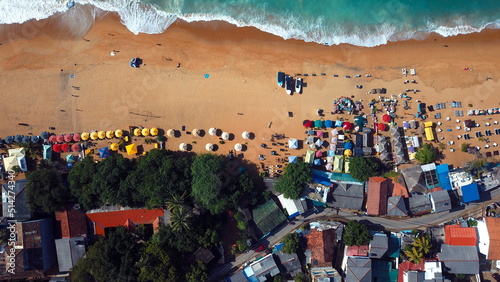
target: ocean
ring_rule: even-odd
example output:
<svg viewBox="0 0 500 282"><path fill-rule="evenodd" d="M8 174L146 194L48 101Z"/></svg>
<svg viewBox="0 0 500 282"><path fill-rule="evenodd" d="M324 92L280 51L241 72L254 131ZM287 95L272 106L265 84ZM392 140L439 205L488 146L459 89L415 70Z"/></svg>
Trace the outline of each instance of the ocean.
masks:
<svg viewBox="0 0 500 282"><path fill-rule="evenodd" d="M0 24L20 23L34 19L44 19L59 12L61 24L68 25L82 33L92 26L94 20L108 12L118 12L123 24L134 34L143 33L154 34L163 32L179 18L188 22L221 20L240 26L251 26L286 39L292 38L321 44L334 45L345 43L361 46L371 47L385 44L390 41L399 41L413 38L422 39L432 32L445 36L450 36L479 32L486 28L500 28L500 0L319 0L160 0L0 0Z"/></svg>

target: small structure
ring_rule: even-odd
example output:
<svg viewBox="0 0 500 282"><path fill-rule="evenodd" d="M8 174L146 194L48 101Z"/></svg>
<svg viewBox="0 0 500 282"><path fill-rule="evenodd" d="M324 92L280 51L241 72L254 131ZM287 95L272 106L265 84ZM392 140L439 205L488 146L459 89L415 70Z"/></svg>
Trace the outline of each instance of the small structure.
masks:
<svg viewBox="0 0 500 282"><path fill-rule="evenodd" d="M474 183L461 187L461 189L462 199L464 203L467 203L479 200L480 198L478 187L478 184L474 182Z"/></svg>
<svg viewBox="0 0 500 282"><path fill-rule="evenodd" d="M307 207L307 203L305 198L295 199L291 199L285 198L283 194L282 194L278 196L278 198L282 207L286 210L289 219L292 219L308 210Z"/></svg>
<svg viewBox="0 0 500 282"><path fill-rule="evenodd" d="M439 261L443 262L444 266L447 270L447 272L455 274L473 274L471 275L479 274L479 259L477 250L477 246L455 246L444 244L441 247L441 252L437 254Z"/></svg>
<svg viewBox="0 0 500 282"><path fill-rule="evenodd" d="M368 183L367 208L367 214L377 216L381 215L385 215L387 212L388 185L387 179L382 177L370 177Z"/></svg>
<svg viewBox="0 0 500 282"><path fill-rule="evenodd" d="M379 259L383 257L386 253L388 249L388 237L385 233L377 232L372 234L372 239L369 244L369 255L367 255L371 258Z"/></svg>
<svg viewBox="0 0 500 282"><path fill-rule="evenodd" d="M477 231L475 227L462 227L459 225L445 225L445 244L456 246L476 246L478 240L477 235Z"/></svg>
<svg viewBox="0 0 500 282"><path fill-rule="evenodd" d="M249 281L257 281L262 282L266 281L270 278L280 273L279 269L273 257L273 254L269 254L255 261L243 270L245 275Z"/></svg>
<svg viewBox="0 0 500 282"><path fill-rule="evenodd" d="M423 282L425 278L425 270L424 261L422 261L418 264L415 264L409 261L405 261L400 264L399 263L398 272L398 282L415 281Z"/></svg>
<svg viewBox="0 0 500 282"><path fill-rule="evenodd" d="M311 229L310 233L305 236L307 240L307 249L311 250L311 267L320 267L331 266L334 258L334 254L335 238L336 234L334 229L329 229L320 231L317 229Z"/></svg>
<svg viewBox="0 0 500 282"><path fill-rule="evenodd" d="M347 260L346 278L345 281L348 282L372 282L372 262L370 258L358 257L348 257Z"/></svg>
<svg viewBox="0 0 500 282"><path fill-rule="evenodd" d="M491 260L500 260L500 218L494 217L485 217L485 226L487 231L486 234L480 232L480 240L483 244L479 245L481 251L481 245L485 244L487 248L485 251L486 259ZM478 230L481 226L478 220Z"/></svg>
<svg viewBox="0 0 500 282"><path fill-rule="evenodd" d="M55 241L59 271L63 273L69 272L71 268L75 266L81 258L85 255L86 251L86 244L85 237L81 237L64 238L55 240Z"/></svg>
<svg viewBox="0 0 500 282"><path fill-rule="evenodd" d="M364 195L364 184L348 182L334 181L331 196L332 194L332 199L331 203L333 207L337 208L346 209L356 210L360 211L363 207Z"/></svg>
<svg viewBox="0 0 500 282"><path fill-rule="evenodd" d="M387 203L387 215L394 216L400 216L400 217L409 215L406 206L404 202L404 198L401 196L392 196L394 197L389 197Z"/></svg>
<svg viewBox="0 0 500 282"><path fill-rule="evenodd" d="M7 217L12 218L17 221L23 221L31 219L31 212L29 206L26 201L26 191L27 179L17 180L16 179L14 187L10 188L8 184L2 184L2 217ZM12 200L16 201L15 202L14 207L12 207ZM14 208L15 212L12 212L12 208ZM11 197L14 196L14 199ZM11 203L9 206L9 202Z"/></svg>
<svg viewBox="0 0 500 282"><path fill-rule="evenodd" d="M421 168L424 175L424 178L427 189L430 189L435 188L440 186L440 183L437 174L436 167L435 163L431 163L429 164L421 165Z"/></svg>
<svg viewBox="0 0 500 282"><path fill-rule="evenodd" d="M298 149L299 143L298 145L298 140L296 139L289 139L288 142L288 147L291 149Z"/></svg>
<svg viewBox="0 0 500 282"><path fill-rule="evenodd" d="M448 190L439 190L441 191L436 191L429 193L431 203L433 212L436 213L450 210L452 208L451 204L451 200L449 195Z"/></svg>
<svg viewBox="0 0 500 282"><path fill-rule="evenodd" d="M412 215L420 215L431 212L432 207L429 199L424 195L420 193L412 193L410 198L409 196L409 209Z"/></svg>
<svg viewBox="0 0 500 282"><path fill-rule="evenodd" d="M214 254L210 250L206 248L200 247L194 253L194 255L196 259L196 261L202 261L206 264L207 264L215 258Z"/></svg>
<svg viewBox="0 0 500 282"><path fill-rule="evenodd" d="M85 214L80 208L78 203L73 206L69 205L62 211L55 212L55 224L56 230L60 230L62 238L68 238L79 237L87 234L87 226Z"/></svg>
<svg viewBox="0 0 500 282"><path fill-rule="evenodd" d="M264 237L268 235L271 231L279 225L286 220L286 217L273 200L272 199L259 206L252 211L252 216L255 223L260 231Z"/></svg>

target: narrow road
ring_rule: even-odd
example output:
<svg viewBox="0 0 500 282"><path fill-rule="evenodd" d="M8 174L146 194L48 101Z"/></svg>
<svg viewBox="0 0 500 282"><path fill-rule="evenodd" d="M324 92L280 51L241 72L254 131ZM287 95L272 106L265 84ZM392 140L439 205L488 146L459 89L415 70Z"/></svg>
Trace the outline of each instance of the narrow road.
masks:
<svg viewBox="0 0 500 282"><path fill-rule="evenodd" d="M500 189L497 188L480 194L481 198L479 202L470 204L465 206L448 211L423 215L418 217L399 219L393 219L363 215L358 215L340 210L337 215L337 210L327 208L321 213L310 215L304 218L300 216L294 220L294 225L284 225L269 236L259 241L258 244L265 243L272 246L278 243L287 234L298 228L305 223L312 222L316 220L332 220L345 222L349 220L361 220L370 225L390 231L397 231L419 229L424 229L431 227L462 217L466 218L470 216L477 217L481 216L486 207L494 201L500 201ZM224 276L229 270L242 265L246 262L251 260L255 257L262 256L262 253L257 253L251 250L246 253L238 255L233 262L225 264L212 272L212 277L216 280Z"/></svg>

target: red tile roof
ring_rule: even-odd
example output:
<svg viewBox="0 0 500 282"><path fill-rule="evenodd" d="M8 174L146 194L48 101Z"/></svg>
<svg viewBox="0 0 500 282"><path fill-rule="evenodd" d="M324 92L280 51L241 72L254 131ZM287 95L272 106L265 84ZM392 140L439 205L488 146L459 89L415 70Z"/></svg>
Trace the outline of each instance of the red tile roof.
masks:
<svg viewBox="0 0 500 282"><path fill-rule="evenodd" d="M376 216L381 215L385 215L387 212L388 187L388 182L386 178L380 177L370 177L368 184L367 207L367 214Z"/></svg>
<svg viewBox="0 0 500 282"><path fill-rule="evenodd" d="M329 229L322 231L318 231L312 228L310 234L306 235L307 243L307 249L311 249L311 257L312 267L317 267L326 266L325 264L331 265L334 255L334 251L335 229Z"/></svg>
<svg viewBox="0 0 500 282"><path fill-rule="evenodd" d="M56 224L60 226L62 238L68 238L77 237L83 234L87 234L87 228L85 214L81 209L74 209L71 207L69 207L65 210L60 212L56 212L55 215L56 220Z"/></svg>
<svg viewBox="0 0 500 282"><path fill-rule="evenodd" d="M87 213L86 215L89 222L93 223L96 235L105 236L105 228L124 226L131 229L134 225L149 224L153 224L154 229L159 226L160 219L158 219L164 215L164 209L154 209L150 210L146 209L133 209L131 210L124 210L107 212L93 213Z"/></svg>
<svg viewBox="0 0 500 282"><path fill-rule="evenodd" d="M399 266L398 275L398 282L403 282L404 277L404 273L408 271L425 271L424 261L422 260L419 264L415 264L411 262L407 261L402 262Z"/></svg>
<svg viewBox="0 0 500 282"><path fill-rule="evenodd" d="M347 247L346 255L349 256L368 256L369 245L365 245L363 246L351 246Z"/></svg>
<svg viewBox="0 0 500 282"><path fill-rule="evenodd" d="M487 259L490 260L500 260L500 218L492 217L486 217L486 223L490 241Z"/></svg>
<svg viewBox="0 0 500 282"><path fill-rule="evenodd" d="M453 245L458 246L477 246L477 233L475 227L461 227L458 225L445 225L445 244Z"/></svg>

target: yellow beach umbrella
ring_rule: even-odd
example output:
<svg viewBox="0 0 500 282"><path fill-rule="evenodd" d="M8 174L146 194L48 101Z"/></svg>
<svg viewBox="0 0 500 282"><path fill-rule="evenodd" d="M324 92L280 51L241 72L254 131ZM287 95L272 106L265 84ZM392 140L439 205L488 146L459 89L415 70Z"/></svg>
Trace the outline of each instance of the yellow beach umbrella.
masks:
<svg viewBox="0 0 500 282"><path fill-rule="evenodd" d="M157 136L159 132L157 128L151 128L150 130L150 134L153 136Z"/></svg>
<svg viewBox="0 0 500 282"><path fill-rule="evenodd" d="M135 130L134 128L134 136L141 136L141 129L140 128L136 128Z"/></svg>
<svg viewBox="0 0 500 282"><path fill-rule="evenodd" d="M99 131L98 134L99 139L105 139L106 138L106 134L105 131Z"/></svg>
<svg viewBox="0 0 500 282"><path fill-rule="evenodd" d="M91 134L90 132L90 137L92 140L96 140L100 137L98 137L98 133L97 132L93 132Z"/></svg>
<svg viewBox="0 0 500 282"><path fill-rule="evenodd" d="M115 134L116 137L119 138L123 136L123 131L121 129L117 129L114 134Z"/></svg>
<svg viewBox="0 0 500 282"><path fill-rule="evenodd" d="M114 138L114 131L107 131L106 134L106 138L110 139Z"/></svg>
<svg viewBox="0 0 500 282"><path fill-rule="evenodd" d="M137 152L137 146L135 144L131 144L126 146L126 150L128 155L133 155L137 154L138 150Z"/></svg>
<svg viewBox="0 0 500 282"><path fill-rule="evenodd" d="M110 145L110 149L113 151L118 151L119 147L119 144L117 143L113 143Z"/></svg>
<svg viewBox="0 0 500 282"><path fill-rule="evenodd" d="M353 150L347 149L344 151L344 155L348 157L352 156L353 152L351 151Z"/></svg>
<svg viewBox="0 0 500 282"><path fill-rule="evenodd" d="M89 137L89 133L85 132L84 131L81 135L81 139L85 141L86 141L88 140L90 136Z"/></svg>
<svg viewBox="0 0 500 282"><path fill-rule="evenodd" d="M142 128L142 135L145 136L149 136L150 134L150 132L148 128L144 128L143 130Z"/></svg>

